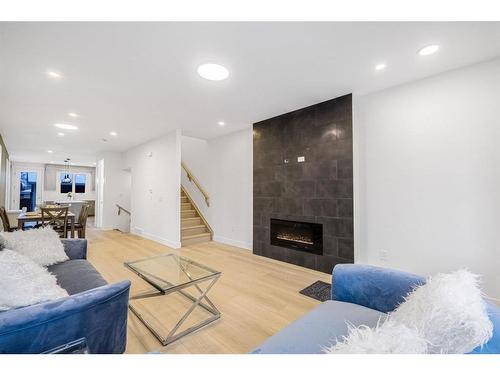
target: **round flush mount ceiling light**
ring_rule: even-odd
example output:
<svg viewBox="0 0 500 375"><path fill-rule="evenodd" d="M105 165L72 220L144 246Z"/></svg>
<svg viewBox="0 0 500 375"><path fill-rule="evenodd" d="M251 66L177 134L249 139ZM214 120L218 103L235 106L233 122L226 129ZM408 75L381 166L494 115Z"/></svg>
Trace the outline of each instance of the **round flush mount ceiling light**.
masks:
<svg viewBox="0 0 500 375"><path fill-rule="evenodd" d="M77 126L69 124L59 123L57 123L53 125L55 126L55 127L66 130L77 130L78 128Z"/></svg>
<svg viewBox="0 0 500 375"><path fill-rule="evenodd" d="M56 78L57 79L62 77L63 76L59 73L54 71L47 71L47 75L52 78Z"/></svg>
<svg viewBox="0 0 500 375"><path fill-rule="evenodd" d="M197 71L200 76L208 80L216 81L225 80L229 75L228 69L221 65L212 63L203 64L198 67Z"/></svg>
<svg viewBox="0 0 500 375"><path fill-rule="evenodd" d="M112 136L117 136L118 135L117 132L113 131L112 130L109 134Z"/></svg>
<svg viewBox="0 0 500 375"><path fill-rule="evenodd" d="M378 71L384 70L386 68L386 64L382 63L379 63L381 64L377 64L375 67L375 70Z"/></svg>
<svg viewBox="0 0 500 375"><path fill-rule="evenodd" d="M225 122L223 121L219 121L217 124L220 126L225 126Z"/></svg>
<svg viewBox="0 0 500 375"><path fill-rule="evenodd" d="M439 45L429 45L422 48L418 51L418 54L422 56L425 56L433 54L439 50Z"/></svg>
<svg viewBox="0 0 500 375"><path fill-rule="evenodd" d="M48 153L53 153L53 151L51 150L47 150Z"/></svg>

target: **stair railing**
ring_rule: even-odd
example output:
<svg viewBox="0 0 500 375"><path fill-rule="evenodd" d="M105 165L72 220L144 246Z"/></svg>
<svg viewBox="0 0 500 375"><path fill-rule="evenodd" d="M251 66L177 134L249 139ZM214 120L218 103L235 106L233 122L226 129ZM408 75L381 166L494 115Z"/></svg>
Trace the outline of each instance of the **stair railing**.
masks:
<svg viewBox="0 0 500 375"><path fill-rule="evenodd" d="M129 215L131 215L131 212L128 210L124 208L118 204L116 204L116 205L118 209L118 215L122 215L121 214L122 211L128 214Z"/></svg>
<svg viewBox="0 0 500 375"><path fill-rule="evenodd" d="M194 176L192 172L183 161L181 161L181 165L182 167L186 173L189 181L193 183L201 193L204 197L206 205L210 207L209 196L208 194L201 185L197 178Z"/></svg>

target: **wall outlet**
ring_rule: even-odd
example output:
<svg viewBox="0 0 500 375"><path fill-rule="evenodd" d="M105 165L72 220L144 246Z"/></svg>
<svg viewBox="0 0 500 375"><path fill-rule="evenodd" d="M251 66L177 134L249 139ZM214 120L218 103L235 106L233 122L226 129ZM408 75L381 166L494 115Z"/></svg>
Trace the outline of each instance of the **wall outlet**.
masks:
<svg viewBox="0 0 500 375"><path fill-rule="evenodd" d="M300 163L305 162L305 158L304 156L301 156L297 157L297 162L298 162Z"/></svg>
<svg viewBox="0 0 500 375"><path fill-rule="evenodd" d="M379 250L379 260L383 261L387 261L388 259L389 254L387 250Z"/></svg>

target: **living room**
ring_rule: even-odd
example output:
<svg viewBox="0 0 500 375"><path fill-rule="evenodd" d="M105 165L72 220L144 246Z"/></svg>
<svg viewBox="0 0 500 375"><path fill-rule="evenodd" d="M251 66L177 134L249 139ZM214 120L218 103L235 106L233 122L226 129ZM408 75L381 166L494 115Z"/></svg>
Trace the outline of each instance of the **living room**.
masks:
<svg viewBox="0 0 500 375"><path fill-rule="evenodd" d="M500 23L464 19L460 21L390 22L53 22L0 22L1 59L0 163L0 212L3 230L0 239L0 354L170 354L140 357L161 365L175 354L236 354L281 366L282 359L259 354L317 354L350 365L349 354L500 354L499 169Z"/></svg>

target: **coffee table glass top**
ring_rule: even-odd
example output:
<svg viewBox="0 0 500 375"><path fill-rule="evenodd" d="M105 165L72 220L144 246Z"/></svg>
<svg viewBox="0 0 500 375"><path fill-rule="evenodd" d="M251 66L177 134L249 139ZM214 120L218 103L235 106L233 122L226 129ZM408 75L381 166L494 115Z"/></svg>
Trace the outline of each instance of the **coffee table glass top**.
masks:
<svg viewBox="0 0 500 375"><path fill-rule="evenodd" d="M204 279L209 279L221 273L187 258L182 257L171 253L161 255L125 263L125 265L139 276L157 289L164 292L192 283L196 283Z"/></svg>

